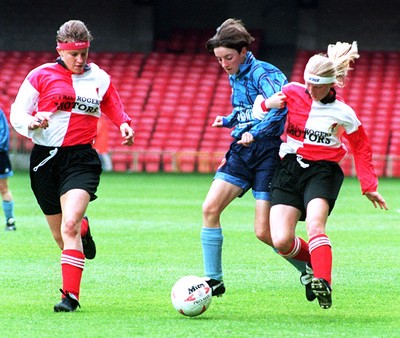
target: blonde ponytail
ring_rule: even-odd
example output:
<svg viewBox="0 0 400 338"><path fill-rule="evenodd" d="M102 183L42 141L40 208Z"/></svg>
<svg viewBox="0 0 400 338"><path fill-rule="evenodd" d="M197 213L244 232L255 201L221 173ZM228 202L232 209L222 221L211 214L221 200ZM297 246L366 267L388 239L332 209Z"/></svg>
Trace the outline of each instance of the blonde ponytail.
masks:
<svg viewBox="0 0 400 338"><path fill-rule="evenodd" d="M349 70L353 68L350 68L351 63L355 61L355 59L359 58L357 42L355 40L352 44L346 43L338 42L334 45L332 44L328 46L327 54L329 59L332 61L335 66L336 72L336 83L341 87L345 85L345 80L347 76Z"/></svg>
<svg viewBox="0 0 400 338"><path fill-rule="evenodd" d="M337 42L336 44L329 44L326 55L319 54L311 57L306 66L305 71L306 74L312 74L320 77L335 78L333 82L340 87L346 86L346 78L349 70L351 70L350 66L352 62L359 57L357 43L355 40L352 44L348 43Z"/></svg>

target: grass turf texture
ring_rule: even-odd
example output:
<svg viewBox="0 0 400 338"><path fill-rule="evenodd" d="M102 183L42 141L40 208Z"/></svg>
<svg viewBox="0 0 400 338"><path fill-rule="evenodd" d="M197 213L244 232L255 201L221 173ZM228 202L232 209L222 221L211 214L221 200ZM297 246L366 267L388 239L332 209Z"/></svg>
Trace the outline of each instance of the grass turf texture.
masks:
<svg viewBox="0 0 400 338"><path fill-rule="evenodd" d="M170 301L170 289L177 279L185 275L203 275L200 235L201 221L201 206L212 179L212 175L134 174L103 173L98 193L99 198L90 204L87 212L98 251L97 256L93 261L86 261L81 288L81 308L74 313L53 313L53 306L60 298L59 289L61 285L60 252L52 238L30 189L28 173L18 172L9 181L15 200L17 232L0 232L1 261L0 266L0 336L5 337L267 337L396 337L400 333L399 240L399 179L380 179L380 190L390 206L390 211L375 210L368 200L362 196L357 179L346 178L334 211L328 222L327 231L333 245L333 307L328 310L321 310L316 301L312 303L306 301L297 271L265 245L256 239L253 233L254 199L250 193L232 203L221 217L224 233L223 261L227 293L221 298L214 298L207 312L196 318L184 317L174 310ZM304 224L300 222L297 232L305 237Z"/></svg>

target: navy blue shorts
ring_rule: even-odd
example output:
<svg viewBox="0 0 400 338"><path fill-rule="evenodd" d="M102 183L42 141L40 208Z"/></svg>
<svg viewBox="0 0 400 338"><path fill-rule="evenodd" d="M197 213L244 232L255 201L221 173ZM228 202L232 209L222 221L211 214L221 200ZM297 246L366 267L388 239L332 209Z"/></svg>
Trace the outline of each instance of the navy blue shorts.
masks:
<svg viewBox="0 0 400 338"><path fill-rule="evenodd" d="M270 200L270 187L272 178L276 167L280 161L279 154L279 147L282 142L280 137L265 137L261 140L258 140L247 147L237 144L237 140L233 142L222 163L215 174L214 179L220 179L242 188L244 192L238 197L241 197L252 187L253 196L258 200Z"/></svg>
<svg viewBox="0 0 400 338"><path fill-rule="evenodd" d="M87 191L90 196L90 201L98 198L95 194L100 181L100 175L102 171L100 159L96 151L89 145L82 145L58 148L35 145L32 150L30 161L30 172L31 186L40 207L45 215L52 215L61 213L60 197L71 189L81 189Z"/></svg>
<svg viewBox="0 0 400 338"><path fill-rule="evenodd" d="M4 151L0 151L0 178L2 179L7 178L13 175L12 166L10 161L8 152Z"/></svg>
<svg viewBox="0 0 400 338"><path fill-rule="evenodd" d="M308 204L312 199L319 198L325 198L329 203L329 214L333 209L343 181L344 177L343 171L338 163L327 161L309 161L302 159L301 162L309 167L302 167L297 159L297 155L290 154L285 156L277 168L272 181L271 190L271 205L283 204L293 206L302 212L300 220L304 221L306 217L306 209Z"/></svg>

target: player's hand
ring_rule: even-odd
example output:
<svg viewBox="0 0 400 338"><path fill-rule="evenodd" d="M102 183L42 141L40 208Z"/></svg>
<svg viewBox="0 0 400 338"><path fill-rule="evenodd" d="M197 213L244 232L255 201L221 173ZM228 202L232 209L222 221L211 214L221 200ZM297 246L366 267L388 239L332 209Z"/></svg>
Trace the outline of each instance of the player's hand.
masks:
<svg viewBox="0 0 400 338"><path fill-rule="evenodd" d="M122 123L120 127L121 135L124 139L124 141L120 144L129 146L132 145L134 143L134 139L135 133L128 123Z"/></svg>
<svg viewBox="0 0 400 338"><path fill-rule="evenodd" d="M280 109L284 108L286 99L286 96L281 92L277 92L279 93L276 93L267 99L266 98L265 103L266 107L270 109L275 108Z"/></svg>
<svg viewBox="0 0 400 338"><path fill-rule="evenodd" d="M255 141L253 135L249 132L244 132L246 133L242 134L241 140L240 140L236 143L240 144L245 145L243 146L249 147L251 143L253 143Z"/></svg>
<svg viewBox="0 0 400 338"><path fill-rule="evenodd" d="M30 130L34 130L40 128L45 129L48 127L49 127L51 113L42 112L38 112L33 118L33 120L29 123L28 128Z"/></svg>
<svg viewBox="0 0 400 338"><path fill-rule="evenodd" d="M223 116L217 116L214 121L212 125L212 127L222 127L223 125Z"/></svg>
<svg viewBox="0 0 400 338"><path fill-rule="evenodd" d="M377 192L364 192L365 196L372 202L375 208L379 205L380 208L383 209L388 210L388 208L386 202L382 196Z"/></svg>

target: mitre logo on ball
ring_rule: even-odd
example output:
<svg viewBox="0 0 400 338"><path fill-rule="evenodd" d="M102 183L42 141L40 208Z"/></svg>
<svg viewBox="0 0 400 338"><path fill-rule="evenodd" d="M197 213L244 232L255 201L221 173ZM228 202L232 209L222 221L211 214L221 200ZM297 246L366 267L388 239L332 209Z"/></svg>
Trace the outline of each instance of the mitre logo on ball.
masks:
<svg viewBox="0 0 400 338"><path fill-rule="evenodd" d="M198 316L206 311L211 303L212 297L212 290L203 278L196 276L186 276L179 279L172 288L171 293L171 300L174 307L177 311L183 315L191 317Z"/></svg>

